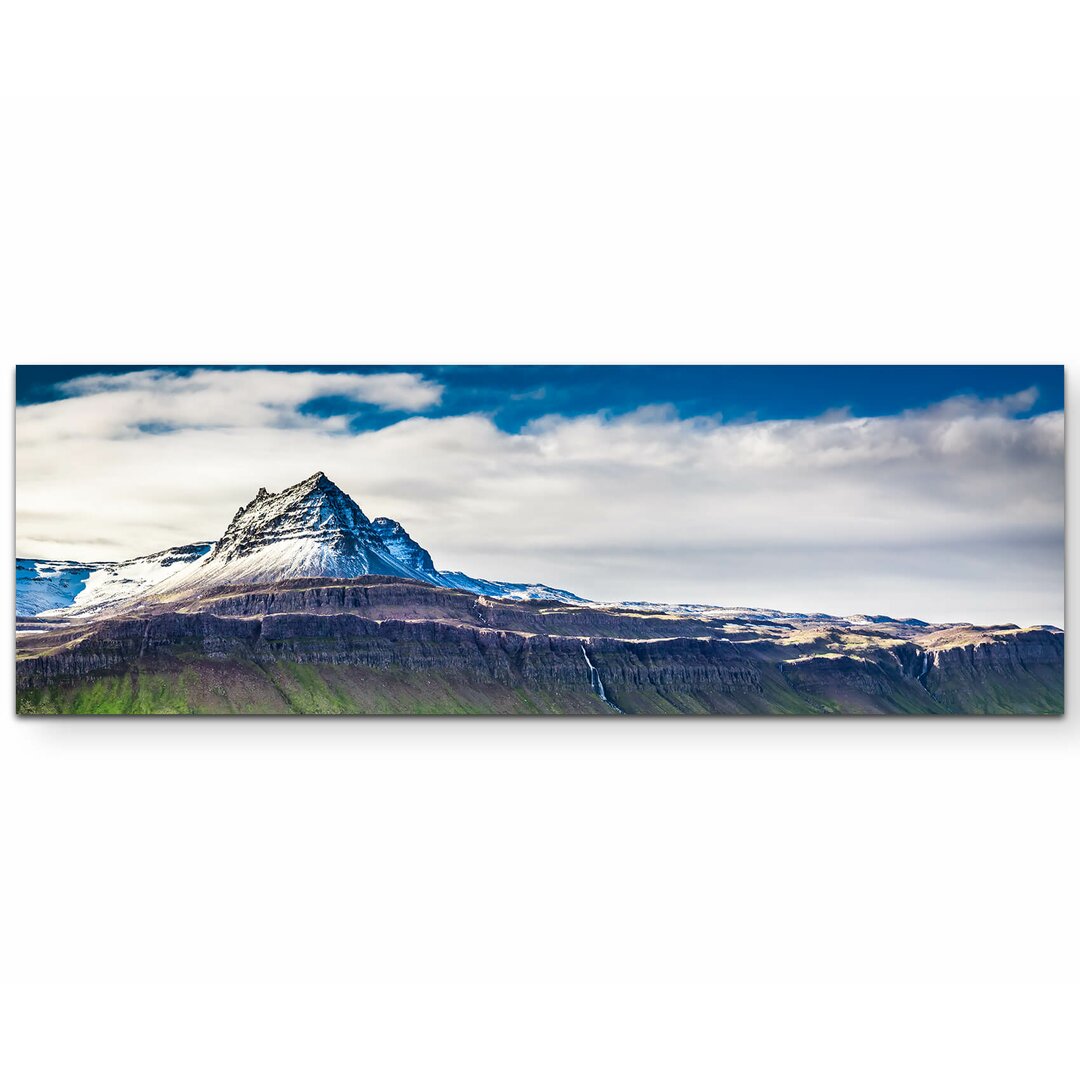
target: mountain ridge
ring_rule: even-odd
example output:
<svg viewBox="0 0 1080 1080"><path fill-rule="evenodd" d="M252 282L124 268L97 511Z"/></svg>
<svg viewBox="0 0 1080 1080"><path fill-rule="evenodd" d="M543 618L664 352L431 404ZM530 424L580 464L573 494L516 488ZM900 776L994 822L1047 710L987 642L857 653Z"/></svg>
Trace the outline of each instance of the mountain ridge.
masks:
<svg viewBox="0 0 1080 1080"><path fill-rule="evenodd" d="M965 627L923 628L896 623L852 627L808 617L808 622L653 614L534 600L494 599L398 577L368 576L350 580L316 578L272 583L223 585L186 599L168 598L81 624L70 619L17 638L16 693L20 713L255 712L385 714L415 713L712 714L1054 713L1062 711L1064 634L1045 630Z"/></svg>

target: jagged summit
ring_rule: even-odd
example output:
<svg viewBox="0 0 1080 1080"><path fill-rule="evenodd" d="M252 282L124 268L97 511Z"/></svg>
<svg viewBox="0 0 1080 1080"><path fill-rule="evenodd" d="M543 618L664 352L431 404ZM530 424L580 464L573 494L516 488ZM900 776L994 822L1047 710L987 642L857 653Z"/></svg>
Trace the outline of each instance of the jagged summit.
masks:
<svg viewBox="0 0 1080 1080"><path fill-rule="evenodd" d="M320 491L349 498L322 470L317 472L282 492L299 492Z"/></svg>
<svg viewBox="0 0 1080 1080"><path fill-rule="evenodd" d="M253 500L239 509L211 555L208 563L241 558L280 541L313 540L341 555L355 556L367 543L379 543L369 520L354 500L320 471L278 493L272 493L261 487Z"/></svg>

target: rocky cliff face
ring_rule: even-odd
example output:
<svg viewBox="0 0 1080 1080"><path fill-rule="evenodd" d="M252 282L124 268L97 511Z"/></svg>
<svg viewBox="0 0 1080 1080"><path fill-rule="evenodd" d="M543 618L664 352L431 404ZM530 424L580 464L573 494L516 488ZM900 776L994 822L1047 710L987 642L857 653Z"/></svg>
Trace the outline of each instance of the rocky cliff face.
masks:
<svg viewBox="0 0 1080 1080"><path fill-rule="evenodd" d="M1009 712L1016 702L1042 701L1047 705L1047 712L1062 712L1064 693L1064 633L1038 628L1026 630L1007 630L987 639L935 649L930 652L930 661L922 681L931 695L948 711Z"/></svg>
<svg viewBox="0 0 1080 1080"><path fill-rule="evenodd" d="M120 700L134 709L139 681L173 679L177 705L214 711L253 693L264 709L297 704L282 687L309 677L328 687L322 706L341 711L414 711L427 701L465 703L465 711L720 713L1055 712L1062 708L1064 659L1062 633L1043 630L952 628L947 631L875 622L858 635L831 625L688 617L489 598L387 576L347 581L302 580L266 586L228 585L188 600L149 605L138 615L67 625L20 637L16 687L25 709L65 711L65 703L94 701L93 686L124 679ZM207 704L199 686L183 688L184 674L196 669L221 692Z"/></svg>

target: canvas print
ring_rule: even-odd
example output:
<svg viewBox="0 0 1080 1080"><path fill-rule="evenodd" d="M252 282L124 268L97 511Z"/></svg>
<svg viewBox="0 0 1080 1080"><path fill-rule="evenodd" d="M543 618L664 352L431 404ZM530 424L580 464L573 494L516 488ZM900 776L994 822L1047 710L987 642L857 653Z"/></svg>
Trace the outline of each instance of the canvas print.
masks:
<svg viewBox="0 0 1080 1080"><path fill-rule="evenodd" d="M22 714L565 715L1043 715L1062 712L1064 695L1064 374L1061 366L236 366L191 367L22 366L16 372L16 709Z"/></svg>

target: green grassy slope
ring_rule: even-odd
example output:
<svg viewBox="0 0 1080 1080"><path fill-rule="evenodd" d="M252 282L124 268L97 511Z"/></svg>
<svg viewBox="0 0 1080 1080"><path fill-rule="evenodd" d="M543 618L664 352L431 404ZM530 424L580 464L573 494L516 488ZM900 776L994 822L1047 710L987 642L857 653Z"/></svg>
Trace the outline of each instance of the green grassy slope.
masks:
<svg viewBox="0 0 1080 1080"><path fill-rule="evenodd" d="M616 714L585 687L579 691L559 693L530 687L512 689L500 684L430 673L398 672L357 667L278 661L261 665L247 661L201 659L172 670L140 670L75 679L56 679L46 686L17 691L17 712L42 715L93 714L135 715L152 714L259 715L292 714L317 715L443 715Z"/></svg>
<svg viewBox="0 0 1080 1080"><path fill-rule="evenodd" d="M17 711L21 714L383 715L617 715L588 687L557 689L532 686L511 687L490 679L454 674L274 660L184 658L167 666L138 666L121 673L54 679L46 685L17 691ZM901 680L884 695L869 697L842 683L795 687L779 676L765 673L761 693L749 695L708 687L692 689L633 687L614 682L606 688L611 699L628 715L725 715L738 714L835 715L961 713L1012 715L1060 713L1063 706L1063 687L1050 671L1042 678L971 680L935 686L933 698L915 693Z"/></svg>

